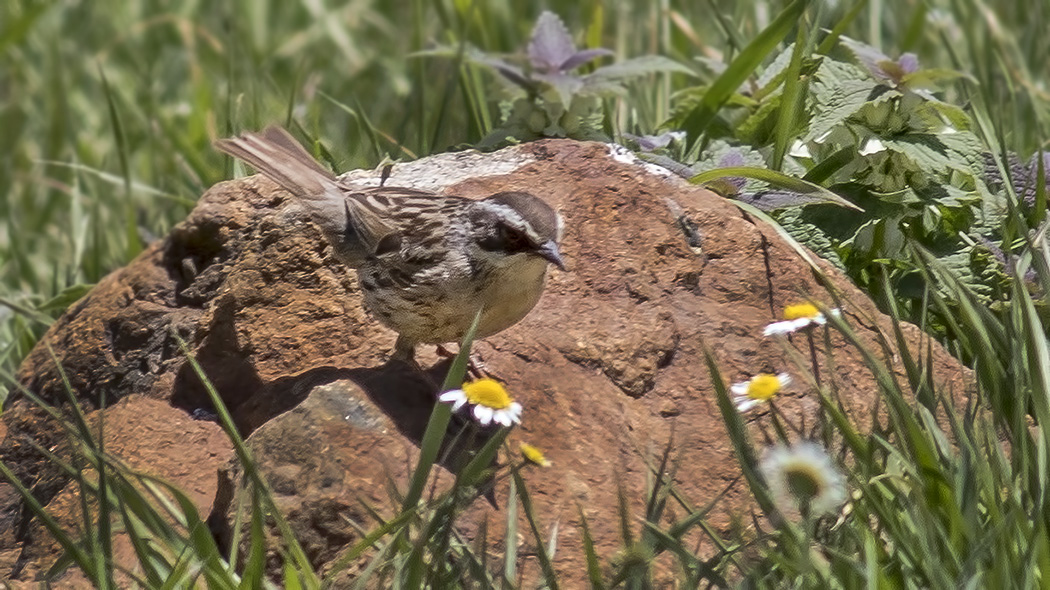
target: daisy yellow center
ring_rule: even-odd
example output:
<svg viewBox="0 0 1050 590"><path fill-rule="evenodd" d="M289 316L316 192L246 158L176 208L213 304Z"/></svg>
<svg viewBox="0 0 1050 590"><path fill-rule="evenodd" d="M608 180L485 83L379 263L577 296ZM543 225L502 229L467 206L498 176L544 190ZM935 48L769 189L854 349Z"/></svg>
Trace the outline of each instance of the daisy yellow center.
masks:
<svg viewBox="0 0 1050 590"><path fill-rule="evenodd" d="M532 445L525 443L521 443L520 448L521 453L524 458L531 463L542 466L549 466L550 462L546 458L542 451L538 448Z"/></svg>
<svg viewBox="0 0 1050 590"><path fill-rule="evenodd" d="M789 491L801 504L807 504L822 493L826 486L826 481L820 469L808 463L798 462L786 466L785 473L785 480Z"/></svg>
<svg viewBox="0 0 1050 590"><path fill-rule="evenodd" d="M462 389L467 399L471 404L485 406L497 410L508 408L512 404L512 400L502 385L498 382L490 378L483 378L476 381L464 384Z"/></svg>
<svg viewBox="0 0 1050 590"><path fill-rule="evenodd" d="M774 396L781 388L781 381L776 375L768 374L762 374L755 377L749 382L747 390L747 396L752 399L764 401L768 400Z"/></svg>
<svg viewBox="0 0 1050 590"><path fill-rule="evenodd" d="M789 321L798 319L807 318L812 319L819 315L819 311L816 306L809 303L803 303L789 306L784 309L784 319Z"/></svg>

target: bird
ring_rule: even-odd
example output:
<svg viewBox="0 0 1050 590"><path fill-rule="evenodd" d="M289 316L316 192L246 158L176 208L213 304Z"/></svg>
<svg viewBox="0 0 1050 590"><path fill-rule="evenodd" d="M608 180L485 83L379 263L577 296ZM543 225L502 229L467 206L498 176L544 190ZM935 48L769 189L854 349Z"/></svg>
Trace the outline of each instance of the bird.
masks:
<svg viewBox="0 0 1050 590"><path fill-rule="evenodd" d="M304 206L331 245L336 259L356 271L365 306L380 323L398 333L392 358L413 363L417 345L460 342L480 312L476 339L494 335L521 321L537 303L543 291L549 264L566 270L560 247L564 224L558 212L538 196L522 191L503 191L478 200L403 187L385 186L363 188L345 183L315 160L291 134L279 126L270 126L260 133L250 132L214 142L216 149L245 162L294 196Z"/></svg>

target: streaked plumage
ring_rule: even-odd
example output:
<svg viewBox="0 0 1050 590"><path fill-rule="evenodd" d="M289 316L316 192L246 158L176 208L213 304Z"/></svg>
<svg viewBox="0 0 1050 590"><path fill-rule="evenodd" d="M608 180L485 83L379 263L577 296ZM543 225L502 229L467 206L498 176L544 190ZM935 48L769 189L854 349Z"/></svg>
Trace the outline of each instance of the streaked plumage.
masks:
<svg viewBox="0 0 1050 590"><path fill-rule="evenodd" d="M533 308L542 293L548 262L563 267L558 245L561 235L561 218L551 207L530 193L506 192L475 200L405 188L387 187L363 189L342 183L308 154L285 130L271 126L261 134L250 133L216 142L217 149L243 160L299 198L332 244L337 258L357 271L367 308L384 324L399 333L397 355L410 359L416 343L442 343L460 340L480 308L482 313L478 337L490 336L518 322Z"/></svg>

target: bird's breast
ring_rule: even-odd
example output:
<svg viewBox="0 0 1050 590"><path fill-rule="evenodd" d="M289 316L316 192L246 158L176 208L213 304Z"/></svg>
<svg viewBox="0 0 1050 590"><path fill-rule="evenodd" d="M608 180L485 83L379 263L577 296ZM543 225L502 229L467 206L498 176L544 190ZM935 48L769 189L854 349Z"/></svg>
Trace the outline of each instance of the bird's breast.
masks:
<svg viewBox="0 0 1050 590"><path fill-rule="evenodd" d="M521 320L536 304L542 294L547 264L543 259L522 255L520 260L502 267L452 271L433 267L412 277L401 276L379 265L364 265L358 272L367 307L380 322L408 338L421 343L459 342L469 328L478 310L482 311L477 337L482 338L500 332Z"/></svg>

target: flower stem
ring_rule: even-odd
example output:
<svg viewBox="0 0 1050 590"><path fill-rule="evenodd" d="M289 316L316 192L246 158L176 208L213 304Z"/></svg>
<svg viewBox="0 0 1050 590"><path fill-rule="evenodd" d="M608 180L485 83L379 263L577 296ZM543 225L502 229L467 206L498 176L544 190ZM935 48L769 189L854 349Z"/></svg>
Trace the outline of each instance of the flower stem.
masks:
<svg viewBox="0 0 1050 590"><path fill-rule="evenodd" d="M815 341L813 335L814 330L809 328L806 332L809 346L814 378L817 385L821 386L821 379L819 367L817 359L816 348Z"/></svg>

